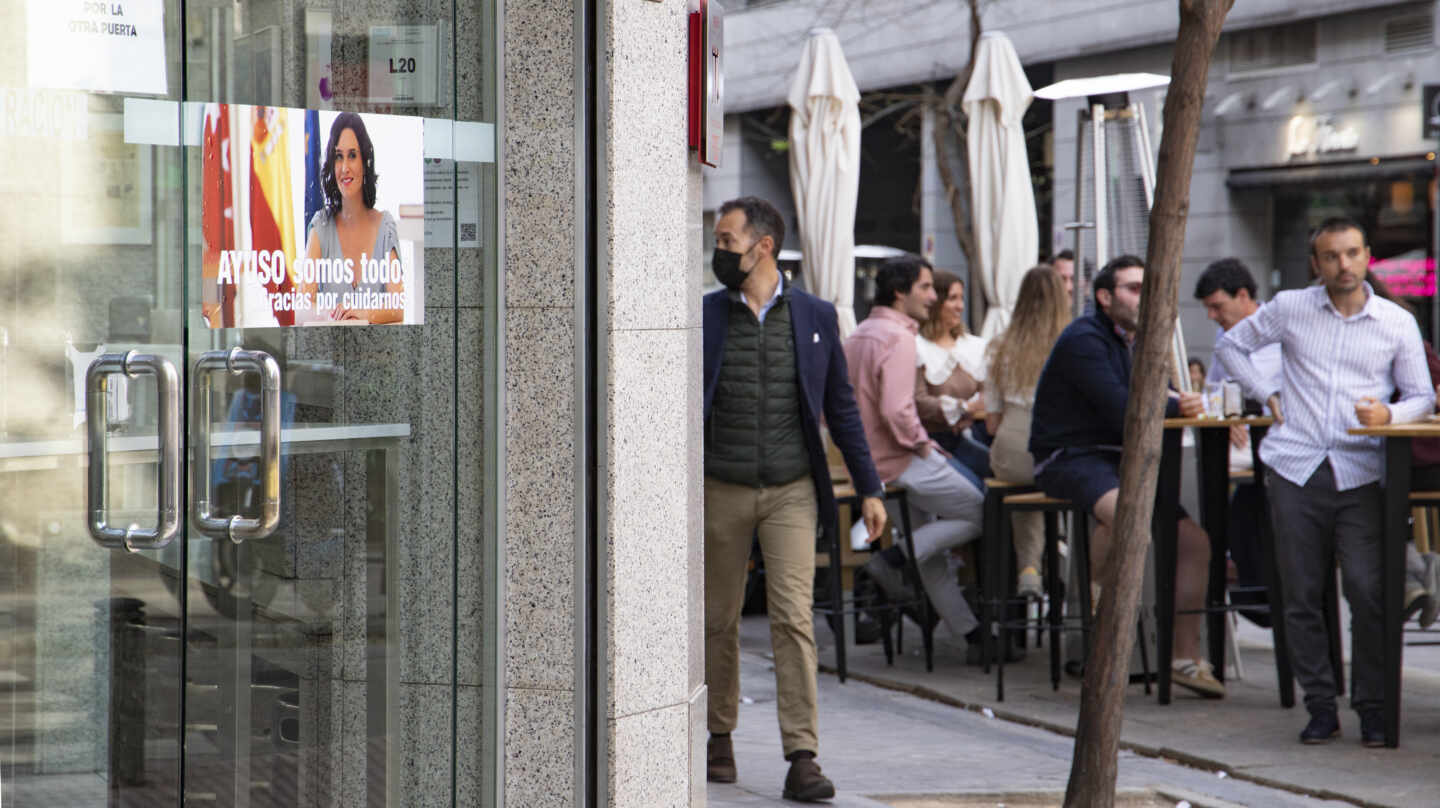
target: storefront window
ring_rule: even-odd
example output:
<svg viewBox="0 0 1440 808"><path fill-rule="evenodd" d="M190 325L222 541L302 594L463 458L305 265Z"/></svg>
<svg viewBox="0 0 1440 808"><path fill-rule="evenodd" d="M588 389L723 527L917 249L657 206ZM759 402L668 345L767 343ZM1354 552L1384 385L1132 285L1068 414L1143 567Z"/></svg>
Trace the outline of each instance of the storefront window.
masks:
<svg viewBox="0 0 1440 808"><path fill-rule="evenodd" d="M1387 284L1391 291L1413 309L1426 340L1432 340L1431 308L1436 288L1434 232L1435 175L1419 173L1409 176L1349 182L1343 185L1310 185L1277 189L1275 196L1275 265L1281 272L1282 288L1298 288L1310 284L1309 235L1324 219L1336 216L1355 218L1366 230L1372 254L1371 272Z"/></svg>
<svg viewBox="0 0 1440 808"><path fill-rule="evenodd" d="M1316 60L1317 24L1313 19L1269 27L1236 32L1229 35L1229 69L1231 75L1299 65L1313 64Z"/></svg>

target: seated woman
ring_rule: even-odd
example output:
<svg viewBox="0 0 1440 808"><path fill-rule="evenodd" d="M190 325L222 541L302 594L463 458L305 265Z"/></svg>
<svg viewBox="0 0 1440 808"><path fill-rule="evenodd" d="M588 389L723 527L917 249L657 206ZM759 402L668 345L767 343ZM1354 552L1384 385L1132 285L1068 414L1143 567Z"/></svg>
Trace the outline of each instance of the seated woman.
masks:
<svg viewBox="0 0 1440 808"><path fill-rule="evenodd" d="M1034 484L1034 460L1028 449L1036 384L1054 343L1071 319L1062 276L1044 264L1029 270L1023 278L1009 328L990 342L988 375L985 392L986 424L994 438L990 458L995 477L1009 483ZM1041 598L1044 589L1039 570L1044 544L1043 514L1033 512L1012 514L1012 535L1018 570L1017 593L1032 598Z"/></svg>
<svg viewBox="0 0 1440 808"><path fill-rule="evenodd" d="M986 340L967 333L964 321L964 283L956 275L936 270L932 275L937 298L916 338L918 370L916 376L915 399L920 420L935 441L961 463L963 471L979 487L984 478L990 475L988 448L967 436L966 432L983 414L983 400L978 394L984 382Z"/></svg>

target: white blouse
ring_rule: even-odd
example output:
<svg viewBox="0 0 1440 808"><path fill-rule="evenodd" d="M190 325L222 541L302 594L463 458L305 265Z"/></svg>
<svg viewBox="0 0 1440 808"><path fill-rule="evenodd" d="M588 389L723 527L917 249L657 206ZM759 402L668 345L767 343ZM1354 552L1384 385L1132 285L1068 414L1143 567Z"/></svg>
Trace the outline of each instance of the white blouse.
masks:
<svg viewBox="0 0 1440 808"><path fill-rule="evenodd" d="M978 336L964 335L957 337L955 345L947 349L917 333L916 339L917 355L917 368L922 371L925 381L932 386L941 387L949 380L957 366L982 387L986 375L985 354L988 341ZM939 398L942 414L950 425L958 423L964 415L964 402L952 396L941 394ZM973 398L981 396L982 392L977 392Z"/></svg>
<svg viewBox="0 0 1440 808"><path fill-rule="evenodd" d="M937 386L944 384L949 378L957 365L978 383L983 383L986 377L985 353L989 342L981 337L967 334L956 338L956 344L948 350L920 335L916 335L917 367L924 367L924 377L929 384Z"/></svg>

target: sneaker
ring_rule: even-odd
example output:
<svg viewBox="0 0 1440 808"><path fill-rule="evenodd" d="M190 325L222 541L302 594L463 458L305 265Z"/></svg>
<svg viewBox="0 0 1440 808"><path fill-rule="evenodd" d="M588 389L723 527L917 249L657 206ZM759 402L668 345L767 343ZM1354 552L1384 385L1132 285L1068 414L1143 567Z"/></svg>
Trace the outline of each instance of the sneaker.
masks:
<svg viewBox="0 0 1440 808"><path fill-rule="evenodd" d="M1207 661L1190 659L1175 659L1172 664L1171 683L1187 688L1206 698L1223 698L1225 694L1225 686L1214 677L1212 665Z"/></svg>
<svg viewBox="0 0 1440 808"><path fill-rule="evenodd" d="M1309 745L1324 744L1340 736L1340 727L1336 712L1332 709L1317 712L1312 715L1306 726L1301 732L1299 736L1301 743Z"/></svg>
<svg viewBox="0 0 1440 808"><path fill-rule="evenodd" d="M1420 624L1422 628L1429 628L1440 615L1440 554L1426 552L1423 556L1425 567L1424 580L1424 586L1430 598L1429 608L1422 608L1420 615Z"/></svg>
<svg viewBox="0 0 1440 808"><path fill-rule="evenodd" d="M1030 600L1040 600L1043 596L1042 578L1034 566L1026 566L1019 574L1017 582L1017 594Z"/></svg>
<svg viewBox="0 0 1440 808"><path fill-rule="evenodd" d="M1436 600L1424 587L1420 582L1412 578L1407 581L1404 598L1403 620L1407 622L1419 614L1422 628L1428 627L1424 619L1427 612L1430 616L1430 623L1434 623L1436 608Z"/></svg>
<svg viewBox="0 0 1440 808"><path fill-rule="evenodd" d="M737 772L735 764L731 737L727 734L722 736L714 735L710 736L707 743L707 780L711 782L728 783L735 783L737 779Z"/></svg>
<svg viewBox="0 0 1440 808"><path fill-rule="evenodd" d="M815 762L813 754L807 753L796 753L786 776L782 795L784 799L805 802L813 802L833 798L835 791L833 783L822 774L820 766Z"/></svg>

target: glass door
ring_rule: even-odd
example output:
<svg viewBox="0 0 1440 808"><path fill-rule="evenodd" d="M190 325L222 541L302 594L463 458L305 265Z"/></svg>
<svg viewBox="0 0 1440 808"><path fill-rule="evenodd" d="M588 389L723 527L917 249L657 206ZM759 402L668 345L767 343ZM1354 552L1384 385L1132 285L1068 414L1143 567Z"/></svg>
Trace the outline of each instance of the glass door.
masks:
<svg viewBox="0 0 1440 808"><path fill-rule="evenodd" d="M470 128L457 120L456 10L451 0L263 3L213 0L185 3L186 69L185 95L187 240L190 500L187 543L185 791L188 803L223 806L448 804L462 789L471 703L462 689L474 650L457 620L475 594L463 586L460 511L475 492L459 489L462 432L461 394L481 365L461 371L462 348L479 334L459 285L463 262L476 261L483 169L464 148ZM283 257L285 272L264 270L266 255Z"/></svg>
<svg viewBox="0 0 1440 808"><path fill-rule="evenodd" d="M185 632L183 388L186 380L182 154L174 115L145 143L126 130L126 95L89 90L96 78L54 50L101 29L99 7L12 1L0 9L0 233L0 463L0 802L7 806L174 805L181 794ZM122 81L176 110L181 90L179 4L171 0L145 9L149 48Z"/></svg>
<svg viewBox="0 0 1440 808"><path fill-rule="evenodd" d="M483 804L492 750L479 745L493 716L484 675L495 611L483 584L492 538L481 534L483 402L491 382L480 344L486 316L495 317L493 26L457 15L452 2L310 2L21 0L0 14L0 236L0 567L0 806L254 806ZM159 30L149 49L86 76L43 56L55 50L74 55L75 35L142 40Z"/></svg>
<svg viewBox="0 0 1440 808"><path fill-rule="evenodd" d="M453 304L425 296L425 270L452 279L444 264L424 266L423 120L417 118L222 101L183 105L186 130L199 133L188 155L187 196L202 215L198 243L189 249L195 283L188 318L190 500L187 549L185 789L187 804L231 806L406 805L417 792L448 802L454 725L456 363ZM373 250L405 270L392 280L369 281ZM307 172L324 188L312 210L303 210ZM268 251L291 271L266 274L259 261ZM394 303L356 303L368 296ZM222 25L221 40L238 39Z"/></svg>

